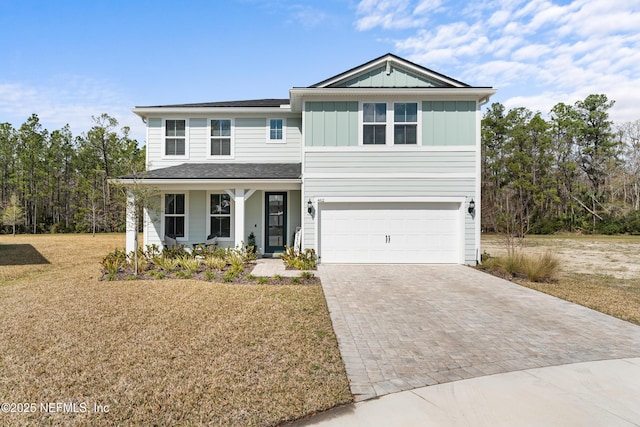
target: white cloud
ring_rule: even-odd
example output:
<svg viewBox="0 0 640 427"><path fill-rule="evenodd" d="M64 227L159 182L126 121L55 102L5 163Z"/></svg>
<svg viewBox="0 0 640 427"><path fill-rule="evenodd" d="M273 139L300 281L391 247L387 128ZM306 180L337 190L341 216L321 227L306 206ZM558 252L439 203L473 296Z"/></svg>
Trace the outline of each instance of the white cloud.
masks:
<svg viewBox="0 0 640 427"><path fill-rule="evenodd" d="M368 30L378 27L385 29L402 29L419 27L425 24L428 19L428 13L439 7L441 2L438 0L423 0L413 7L411 0L363 0L358 4L357 11L359 18L356 22L356 29L363 31Z"/></svg>
<svg viewBox="0 0 640 427"><path fill-rule="evenodd" d="M614 120L632 121L640 118L640 111L635 107L640 101L640 33L637 28L640 21L640 2L618 2L614 5L608 0L574 0L570 2L555 0L494 0L485 2L473 2L460 9L459 4L434 2L428 28L418 28L411 34L394 42L397 52L416 62L473 85L491 85L499 90L494 99L510 107L522 106L545 113L558 102L572 103L592 93L603 93L617 102L610 112ZM417 2L406 0L395 2L366 0L361 2L358 12L358 22L368 24L359 26L362 31L377 27L384 29L392 28L381 16L402 18L403 22L417 22L428 18L422 14L414 13Z"/></svg>
<svg viewBox="0 0 640 427"><path fill-rule="evenodd" d="M10 82L0 83L0 121L7 121L17 128L33 114L37 114L43 127L51 131L62 128L65 124L69 125L74 136L78 136L87 131L94 125L91 117L106 113L118 120L120 127L129 126L131 130L131 136L143 145L145 138L145 128L143 123L131 113L126 97L116 89L112 88L112 83L76 76L67 75L55 77L48 81L37 85L31 85L27 83L14 83Z"/></svg>

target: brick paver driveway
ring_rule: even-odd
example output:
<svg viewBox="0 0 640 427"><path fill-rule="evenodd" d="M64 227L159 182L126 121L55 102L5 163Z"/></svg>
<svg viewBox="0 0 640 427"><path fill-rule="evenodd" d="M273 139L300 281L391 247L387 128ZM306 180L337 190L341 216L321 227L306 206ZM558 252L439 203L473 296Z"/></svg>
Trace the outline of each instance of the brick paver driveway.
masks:
<svg viewBox="0 0 640 427"><path fill-rule="evenodd" d="M319 273L353 393L358 401L407 389L498 373L570 363L640 356L640 327L574 304L505 281L464 266L452 265L320 265Z"/></svg>

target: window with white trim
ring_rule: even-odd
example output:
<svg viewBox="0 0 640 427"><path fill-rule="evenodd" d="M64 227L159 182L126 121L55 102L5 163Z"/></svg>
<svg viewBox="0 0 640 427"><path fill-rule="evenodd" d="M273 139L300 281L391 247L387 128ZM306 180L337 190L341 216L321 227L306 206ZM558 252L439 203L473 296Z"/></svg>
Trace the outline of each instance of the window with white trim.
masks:
<svg viewBox="0 0 640 427"><path fill-rule="evenodd" d="M182 119L167 119L165 122L165 156L184 156L186 153L186 120Z"/></svg>
<svg viewBox="0 0 640 427"><path fill-rule="evenodd" d="M268 125L269 123L267 141L274 143L282 143L286 142L286 127L284 119L268 119Z"/></svg>
<svg viewBox="0 0 640 427"><path fill-rule="evenodd" d="M221 238L231 238L231 199L229 195L225 193L221 194L210 194L210 207L209 216L210 226L209 235Z"/></svg>
<svg viewBox="0 0 640 427"><path fill-rule="evenodd" d="M185 194L178 193L176 194L165 194L164 197L164 235L175 238L181 238L185 237L186 211Z"/></svg>
<svg viewBox="0 0 640 427"><path fill-rule="evenodd" d="M417 126L418 122L417 103L394 103L394 135L393 144L410 144L417 145Z"/></svg>
<svg viewBox="0 0 640 427"><path fill-rule="evenodd" d="M363 103L363 144L368 145L382 145L386 144L386 107L387 109L386 103Z"/></svg>
<svg viewBox="0 0 640 427"><path fill-rule="evenodd" d="M212 119L210 122L210 148L209 155L215 157L227 157L232 155L232 124L230 119Z"/></svg>
<svg viewBox="0 0 640 427"><path fill-rule="evenodd" d="M420 145L421 138L420 107L418 102L363 102L361 105L361 120L360 145Z"/></svg>

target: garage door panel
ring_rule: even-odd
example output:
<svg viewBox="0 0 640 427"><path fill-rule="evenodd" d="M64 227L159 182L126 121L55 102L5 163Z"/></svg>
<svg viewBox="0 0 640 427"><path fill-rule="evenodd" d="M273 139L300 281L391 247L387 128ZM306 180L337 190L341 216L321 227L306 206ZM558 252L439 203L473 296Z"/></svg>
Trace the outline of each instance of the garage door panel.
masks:
<svg viewBox="0 0 640 427"><path fill-rule="evenodd" d="M320 250L321 262L334 263L456 263L460 260L461 247L458 236L463 231L459 215L460 203L341 203L322 205L320 213Z"/></svg>

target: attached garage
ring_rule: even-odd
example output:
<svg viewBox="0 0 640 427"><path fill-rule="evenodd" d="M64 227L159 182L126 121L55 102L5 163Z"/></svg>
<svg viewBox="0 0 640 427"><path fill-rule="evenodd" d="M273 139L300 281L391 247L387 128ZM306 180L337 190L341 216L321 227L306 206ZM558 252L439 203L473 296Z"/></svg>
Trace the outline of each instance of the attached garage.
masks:
<svg viewBox="0 0 640 427"><path fill-rule="evenodd" d="M318 233L319 237L318 248L321 262L326 263L463 263L463 237L464 217L460 202L385 202L372 203L368 202L351 202L319 203Z"/></svg>

